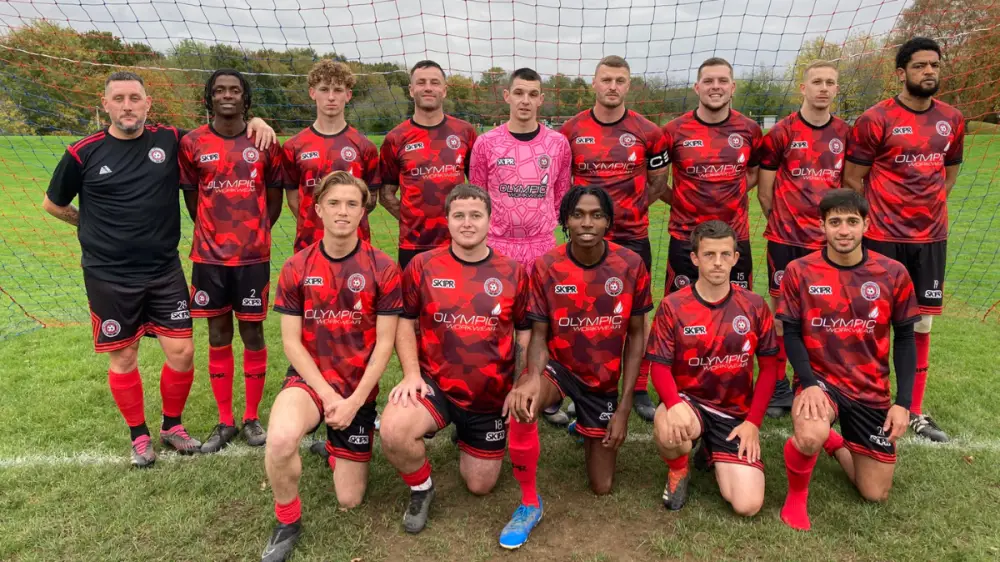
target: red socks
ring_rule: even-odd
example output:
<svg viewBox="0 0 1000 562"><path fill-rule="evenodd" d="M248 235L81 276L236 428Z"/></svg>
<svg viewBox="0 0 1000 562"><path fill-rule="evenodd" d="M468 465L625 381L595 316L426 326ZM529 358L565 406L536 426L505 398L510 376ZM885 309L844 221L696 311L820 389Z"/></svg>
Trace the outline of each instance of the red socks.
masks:
<svg viewBox="0 0 1000 562"><path fill-rule="evenodd" d="M267 348L265 347L260 350L254 350L244 349L243 358L243 363L246 394L246 400L243 421L259 418L258 407L261 401L264 389L267 366Z"/></svg>
<svg viewBox="0 0 1000 562"><path fill-rule="evenodd" d="M234 417L232 409L233 395L234 361L231 344L223 347L209 347L209 371L210 383L219 411L219 422L231 426L235 425Z"/></svg>
<svg viewBox="0 0 1000 562"><path fill-rule="evenodd" d="M824 442L823 447L827 455L833 457L836 451L844 446L844 440L841 435L831 428L827 440Z"/></svg>
<svg viewBox="0 0 1000 562"><path fill-rule="evenodd" d="M144 399L142 382L137 368L127 373L115 373L109 369L108 376L108 383L117 406L129 427L145 425L144 410Z"/></svg>
<svg viewBox="0 0 1000 562"><path fill-rule="evenodd" d="M176 371L164 363L161 372L160 387L163 416L180 418L182 414L193 383L194 369L184 372Z"/></svg>
<svg viewBox="0 0 1000 562"><path fill-rule="evenodd" d="M786 380L786 374L787 356L783 339L784 338L780 336L776 338L778 343L777 364L777 380Z"/></svg>
<svg viewBox="0 0 1000 562"><path fill-rule="evenodd" d="M649 360L643 359L640 365L639 375L634 388L634 392L639 393L639 392L648 393L648 386L651 364Z"/></svg>
<svg viewBox="0 0 1000 562"><path fill-rule="evenodd" d="M793 444L793 439L789 438L786 442L784 448L784 457L788 482L788 491L784 505L781 511L781 519L792 528L800 530L809 530L811 526L807 511L808 487L812 472L817 460L817 455L808 456L799 451Z"/></svg>
<svg viewBox="0 0 1000 562"><path fill-rule="evenodd" d="M420 486L426 483L431 478L431 467L429 460L425 459L423 465L415 471L410 473L404 473L400 472L400 474L405 483L412 488Z"/></svg>
<svg viewBox="0 0 1000 562"><path fill-rule="evenodd" d="M913 386L911 407L910 409L911 413L918 415L922 414L922 402L924 397L928 372L930 337L930 333L914 333L917 354L916 373Z"/></svg>
<svg viewBox="0 0 1000 562"><path fill-rule="evenodd" d="M531 507L539 507L536 485L537 466L540 455L540 444L537 423L525 423L519 422L512 417L510 422L509 437L509 453L515 479L519 482L521 489L521 504Z"/></svg>
<svg viewBox="0 0 1000 562"><path fill-rule="evenodd" d="M689 455L685 454L673 459L663 459L671 472L681 475L688 471L688 467Z"/></svg>
<svg viewBox="0 0 1000 562"><path fill-rule="evenodd" d="M280 504L275 501L275 511L276 517L279 523L287 525L297 522L301 517L301 504L300 497L296 496L292 501L287 504Z"/></svg>

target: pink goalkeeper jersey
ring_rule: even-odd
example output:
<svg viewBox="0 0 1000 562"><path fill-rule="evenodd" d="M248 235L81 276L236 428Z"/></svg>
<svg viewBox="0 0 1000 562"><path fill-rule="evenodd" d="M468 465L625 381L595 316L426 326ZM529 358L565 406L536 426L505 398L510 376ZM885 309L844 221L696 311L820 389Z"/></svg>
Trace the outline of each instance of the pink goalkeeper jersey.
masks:
<svg viewBox="0 0 1000 562"><path fill-rule="evenodd" d="M509 242L513 239L526 239L551 238L554 247L554 230L557 224L559 202L570 186L571 173L570 166L572 158L569 143L563 135L542 125L536 137L530 141L520 141L513 137L504 124L478 137L471 153L470 183L488 190L492 204L492 212L488 237L490 241Z"/></svg>

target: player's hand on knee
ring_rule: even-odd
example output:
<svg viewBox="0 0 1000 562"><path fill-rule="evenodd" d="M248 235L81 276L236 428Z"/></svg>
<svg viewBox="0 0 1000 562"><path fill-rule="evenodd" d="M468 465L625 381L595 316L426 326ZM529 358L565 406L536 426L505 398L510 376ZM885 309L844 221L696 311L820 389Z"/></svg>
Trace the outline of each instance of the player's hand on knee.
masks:
<svg viewBox="0 0 1000 562"><path fill-rule="evenodd" d="M742 460L745 457L748 462L752 464L757 462L760 458L760 451L759 428L751 422L745 421L733 429L727 438L727 442L739 438L738 451L738 458Z"/></svg>
<svg viewBox="0 0 1000 562"><path fill-rule="evenodd" d="M696 421L690 407L685 402L680 402L667 410L665 420L667 426L666 435L668 445L676 445L689 440L693 437L693 431Z"/></svg>
<svg viewBox="0 0 1000 562"><path fill-rule="evenodd" d="M888 411L883 429L884 433L888 435L888 439L890 443L895 443L897 439L903 436L907 428L909 420L909 411L904 407L897 405L893 405Z"/></svg>
<svg viewBox="0 0 1000 562"><path fill-rule="evenodd" d="M617 450L623 443L627 437L628 423L628 410L624 410L620 408L613 414L606 433L602 441L602 445L607 448Z"/></svg>
<svg viewBox="0 0 1000 562"><path fill-rule="evenodd" d="M400 404L404 407L408 406L411 402L414 406L418 404L418 399L424 397L430 392L430 388L422 378L418 376L406 377L390 391L389 399L392 404Z"/></svg>
<svg viewBox="0 0 1000 562"><path fill-rule="evenodd" d="M807 420L829 420L829 402L823 390L818 386L810 386L802 391L795 401L793 416L800 416Z"/></svg>
<svg viewBox="0 0 1000 562"><path fill-rule="evenodd" d="M526 374L520 377L506 398L503 411L503 415L511 414L519 423L530 423L534 421L540 408L538 404L541 387L540 377Z"/></svg>

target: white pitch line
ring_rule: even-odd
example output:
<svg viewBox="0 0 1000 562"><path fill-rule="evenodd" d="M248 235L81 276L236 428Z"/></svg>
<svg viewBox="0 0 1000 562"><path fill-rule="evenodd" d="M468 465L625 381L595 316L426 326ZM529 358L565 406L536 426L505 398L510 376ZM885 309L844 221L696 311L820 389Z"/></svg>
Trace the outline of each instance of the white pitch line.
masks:
<svg viewBox="0 0 1000 562"><path fill-rule="evenodd" d="M12 457L0 457L0 469L25 468L40 468L64 466L127 465L129 459L124 452L120 455L80 452L70 455L31 454ZM904 450L911 447L926 449L960 452L974 452L979 451L1000 452L1000 440L992 439L985 440L957 438L947 443L936 443L906 435L899 443ZM217 454L226 457L238 457L263 456L263 448L254 448L241 444L236 444ZM186 456L171 451L158 454L157 463L191 462L200 455ZM785 440L791 435L787 430L781 429L761 431L761 437L766 440ZM629 434L627 443L650 443L653 434L645 432L634 432ZM450 444L450 432L446 431L439 437L427 441L427 447L434 448ZM302 446L303 450L307 449L309 443L307 439ZM550 441L558 437L548 435L545 440Z"/></svg>

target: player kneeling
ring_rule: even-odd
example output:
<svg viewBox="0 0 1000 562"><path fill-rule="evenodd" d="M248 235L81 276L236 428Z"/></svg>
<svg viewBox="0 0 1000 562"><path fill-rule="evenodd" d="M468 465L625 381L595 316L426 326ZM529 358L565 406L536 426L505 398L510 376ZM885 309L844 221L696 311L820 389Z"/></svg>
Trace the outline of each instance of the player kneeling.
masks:
<svg viewBox="0 0 1000 562"><path fill-rule="evenodd" d="M483 496L492 490L500 474L507 438L503 405L516 373L524 369L524 351L529 335L526 314L529 284L524 269L514 260L495 253L486 245L491 209L490 197L480 188L465 184L455 187L446 198L445 209L451 241L447 247L431 250L413 257L402 276L404 311L398 330L396 347L404 377L392 391L382 417L380 436L384 454L411 489L409 506L403 520L405 531L418 534L425 526L435 491L423 438L455 423L460 454L460 472L470 492Z"/></svg>
<svg viewBox="0 0 1000 562"><path fill-rule="evenodd" d="M298 482L302 471L298 443L324 420L327 425L327 448L338 502L343 509L356 507L362 500L367 484L378 384L392 352L398 317L402 310L398 268L388 256L359 239L357 233L369 194L367 186L348 172L340 171L329 174L315 190L316 211L324 226L324 238L290 257L282 268L274 309L281 314L282 342L291 366L271 411L265 454L265 466L274 497L277 525L263 553L262 562L284 561L290 554L301 532Z"/></svg>
<svg viewBox="0 0 1000 562"><path fill-rule="evenodd" d="M789 490L780 518L791 527L802 530L810 529L807 506L809 480L821 448L835 454L863 497L871 501L885 501L891 488L896 457L895 441L906 432L916 367L914 324L921 318L911 278L902 264L862 247L862 236L868 226L868 203L862 196L847 188L828 191L819 204L827 247L790 263L783 279L777 317L783 322L786 352L795 372L797 394L792 407L794 434L783 447ZM895 405L891 400L889 376L889 328L895 333L892 344L897 391ZM830 429L833 422L839 420L843 438ZM849 457L836 451L844 446L850 453Z"/></svg>
<svg viewBox="0 0 1000 562"><path fill-rule="evenodd" d="M714 464L716 478L722 495L739 515L754 516L763 505L765 485L759 431L777 379L777 343L772 315L762 297L730 283L730 273L739 258L735 231L724 222L713 220L697 225L691 236L691 259L698 272L697 282L664 297L656 314L648 343L647 358L653 362L652 374L654 385L663 402L657 409L654 420L654 439L659 452L669 468L663 503L670 510L680 510L687 500L688 456L696 441L701 440L700 454L706 454L710 467ZM756 385L753 379L753 354L760 361L760 372Z"/></svg>

